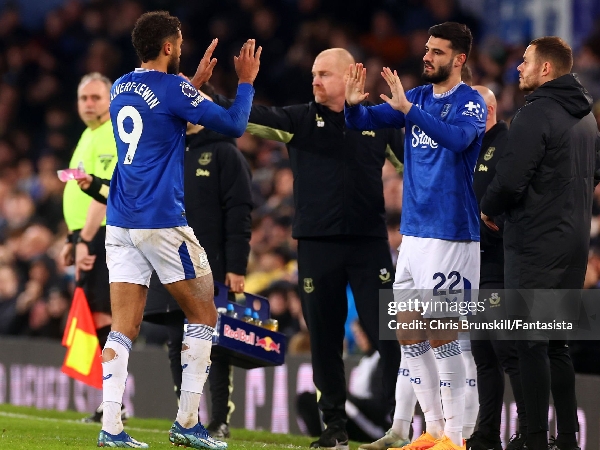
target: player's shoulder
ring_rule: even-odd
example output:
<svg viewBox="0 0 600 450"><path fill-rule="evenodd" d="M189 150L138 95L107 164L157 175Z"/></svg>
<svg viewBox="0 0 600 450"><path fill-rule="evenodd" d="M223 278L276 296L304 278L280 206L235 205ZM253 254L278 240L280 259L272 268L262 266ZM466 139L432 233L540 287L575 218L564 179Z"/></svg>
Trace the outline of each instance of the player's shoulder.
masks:
<svg viewBox="0 0 600 450"><path fill-rule="evenodd" d="M111 120L108 120L95 130L95 135L96 133L97 138L103 141L108 144L110 143L114 144L115 140L113 130L113 125Z"/></svg>
<svg viewBox="0 0 600 450"><path fill-rule="evenodd" d="M431 84L424 84L426 85L421 85L414 88L406 92L406 96L410 98L415 98L417 97L431 95L433 92L433 85Z"/></svg>
<svg viewBox="0 0 600 450"><path fill-rule="evenodd" d="M484 102L483 98L479 92L475 89L465 83L461 83L457 89L456 93L459 98L462 98L476 100L479 102Z"/></svg>

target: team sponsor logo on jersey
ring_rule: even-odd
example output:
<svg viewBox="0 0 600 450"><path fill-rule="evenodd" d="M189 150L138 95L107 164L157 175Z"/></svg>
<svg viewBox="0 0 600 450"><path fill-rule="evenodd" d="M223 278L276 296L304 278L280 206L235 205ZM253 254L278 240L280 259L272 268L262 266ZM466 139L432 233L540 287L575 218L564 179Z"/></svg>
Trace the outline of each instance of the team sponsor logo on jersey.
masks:
<svg viewBox="0 0 600 450"><path fill-rule="evenodd" d="M205 169L198 168L196 172L196 176L206 176L206 177L210 176L210 171Z"/></svg>
<svg viewBox="0 0 600 450"><path fill-rule="evenodd" d="M488 171L488 167L483 164L480 164L478 170L479 171L483 171L487 172Z"/></svg>
<svg viewBox="0 0 600 450"><path fill-rule="evenodd" d="M182 91L183 94L188 97L193 98L197 96L198 92L195 87L184 81L183 80L180 84Z"/></svg>
<svg viewBox="0 0 600 450"><path fill-rule="evenodd" d="M471 116L476 117L481 119L483 116L483 110L479 104L477 103L473 103L473 101L469 101L468 103L463 106L468 109L462 112L462 115L467 116Z"/></svg>
<svg viewBox="0 0 600 450"><path fill-rule="evenodd" d="M433 148L437 148L438 144L433 140L423 131L416 125L413 125L411 132L412 136L411 143L414 148L418 147L425 148L429 147Z"/></svg>
<svg viewBox="0 0 600 450"><path fill-rule="evenodd" d="M314 290L314 286L312 278L304 278L303 285L304 291L307 293L312 293Z"/></svg>
<svg viewBox="0 0 600 450"><path fill-rule="evenodd" d="M450 104L445 104L443 107L440 115L442 119L446 117L450 111L452 105Z"/></svg>
<svg viewBox="0 0 600 450"><path fill-rule="evenodd" d="M485 161L489 161L493 156L495 149L495 147L489 147L485 154L484 155L484 159Z"/></svg>
<svg viewBox="0 0 600 450"><path fill-rule="evenodd" d="M315 121L316 119L317 127L324 127L325 123L322 117L317 114L316 113Z"/></svg>
<svg viewBox="0 0 600 450"><path fill-rule="evenodd" d="M200 156L199 161L198 159L199 164L204 166L209 164L211 162L212 154L211 152L203 152Z"/></svg>
<svg viewBox="0 0 600 450"><path fill-rule="evenodd" d="M382 281L384 283L389 282L391 278L391 274L390 273L386 268L381 268L380 271L379 277Z"/></svg>
<svg viewBox="0 0 600 450"><path fill-rule="evenodd" d="M375 132L371 130L367 130L369 131L362 131L362 135L371 136L371 137L375 137Z"/></svg>

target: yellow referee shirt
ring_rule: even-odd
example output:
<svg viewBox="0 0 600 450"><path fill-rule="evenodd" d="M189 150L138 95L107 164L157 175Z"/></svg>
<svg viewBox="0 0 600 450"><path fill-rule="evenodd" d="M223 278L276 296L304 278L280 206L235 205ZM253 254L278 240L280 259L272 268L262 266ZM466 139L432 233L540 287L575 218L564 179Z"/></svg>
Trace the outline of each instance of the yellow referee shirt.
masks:
<svg viewBox="0 0 600 450"><path fill-rule="evenodd" d="M77 168L81 163L86 172L105 179L111 179L117 160L116 146L111 121L108 120L94 130L86 128L81 137L70 161L69 168ZM63 212L68 229L72 231L82 229L85 223L88 209L92 199L80 189L75 180L71 180L66 183L63 195ZM102 226L106 224L104 218Z"/></svg>

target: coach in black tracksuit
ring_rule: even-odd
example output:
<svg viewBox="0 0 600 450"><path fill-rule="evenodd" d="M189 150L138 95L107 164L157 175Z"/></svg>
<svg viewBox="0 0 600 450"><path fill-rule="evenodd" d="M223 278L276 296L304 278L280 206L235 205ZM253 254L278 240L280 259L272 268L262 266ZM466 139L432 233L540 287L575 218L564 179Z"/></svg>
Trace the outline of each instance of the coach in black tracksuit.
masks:
<svg viewBox="0 0 600 450"><path fill-rule="evenodd" d="M284 107L252 106L247 131L261 137L280 141L287 144L294 181L294 202L293 237L298 239L299 288L304 314L310 334L314 384L321 394L318 404L327 428L312 447L327 447L344 448L347 443L345 402L346 398L346 384L343 359L344 326L347 315L346 287L349 282L353 292L359 318L367 335L385 362L384 388L392 410L400 356L398 344L393 341L379 341L378 300L379 289L392 287L393 269L386 229L382 179L382 167L387 156L397 163L402 159L402 133L396 130L359 131L346 129L343 109L345 82L344 75L353 59L344 49L330 49L317 56L313 68L313 88L316 102ZM214 102L229 105L230 101L217 97Z"/></svg>
<svg viewBox="0 0 600 450"><path fill-rule="evenodd" d="M477 386L479 398L479 412L477 430L467 442L467 449L472 450L502 450L500 432L505 380L505 371L509 378L516 403L519 420L519 431L513 440L508 444L507 449L521 448L526 434L526 423L525 408L518 364L517 350L514 340L500 340L486 332L472 332L471 349L477 368ZM504 255L501 220L497 220L501 227L499 231L492 231L480 221L481 251L479 298L484 302L484 311L478 311L474 318L479 322L491 322L495 320L506 319L506 308L504 296ZM488 112L485 132L479 157L475 167L473 186L479 203L495 175L497 162L505 152L508 132L508 127L505 122L496 120L497 103L493 92L482 86L473 86L483 96Z"/></svg>
<svg viewBox="0 0 600 450"><path fill-rule="evenodd" d="M489 222L490 218L506 212L504 235L505 261L505 289L521 289L518 294L535 295L534 289L582 289L587 264L597 152L600 148L596 121L591 113L592 99L573 74L569 74L572 64L572 50L558 37L544 37L531 42L524 55L524 62L519 66L521 90L534 91L526 97L526 104L517 112L509 130L507 150L497 166L496 175L481 202L482 220ZM528 424L527 447L531 450L547 450L549 396L551 386L557 415L558 436L554 444L560 450L577 449L575 434L578 430L574 372L566 341L549 340L548 333L539 332L534 339L517 341L517 346ZM549 310L549 303L556 295L547 293L533 304L534 308ZM580 307L575 303L568 308L577 313ZM559 315L568 320L567 309Z"/></svg>

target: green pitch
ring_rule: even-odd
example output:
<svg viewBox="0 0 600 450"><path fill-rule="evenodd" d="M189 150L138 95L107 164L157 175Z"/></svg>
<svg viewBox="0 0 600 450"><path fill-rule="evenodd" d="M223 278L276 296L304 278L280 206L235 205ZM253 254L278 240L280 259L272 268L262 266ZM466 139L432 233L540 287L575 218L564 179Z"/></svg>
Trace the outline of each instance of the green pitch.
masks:
<svg viewBox="0 0 600 450"><path fill-rule="evenodd" d="M0 404L0 450L38 450L87 449L96 448L96 441L100 428L100 424L86 424L79 421L85 415L71 411L63 412L11 406L6 404ZM307 449L313 438L295 435L277 434L261 431L253 431L242 429L232 429L232 438L227 440L230 449ZM168 441L168 431L172 422L167 420L130 418L125 429L135 439L148 443L151 449L175 449ZM351 448L357 448L359 444L353 444Z"/></svg>

